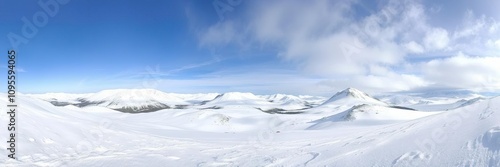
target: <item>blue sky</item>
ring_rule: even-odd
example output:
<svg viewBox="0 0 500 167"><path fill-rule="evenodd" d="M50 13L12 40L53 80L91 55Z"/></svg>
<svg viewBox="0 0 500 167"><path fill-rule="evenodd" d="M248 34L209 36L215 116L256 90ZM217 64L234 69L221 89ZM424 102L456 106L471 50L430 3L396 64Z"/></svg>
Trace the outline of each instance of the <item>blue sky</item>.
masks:
<svg viewBox="0 0 500 167"><path fill-rule="evenodd" d="M470 90L480 92L497 92L500 88L500 13L495 11L500 5L500 1L490 0L471 1L391 0L370 1L354 0L330 1L322 0L300 1L282 1L246 0L234 1L220 0L172 1L150 0L145 1L51 0L30 1L26 0L12 1L0 2L0 32L5 35L0 40L0 46L6 50L15 47L19 55L19 91L27 93L63 92L94 92L105 89L124 88L153 88L168 92L191 93L242 91L262 94L281 93L327 95L348 87L355 87L368 92L426 91L444 89ZM38 32L23 36L26 24L24 17L31 24L45 20L43 14L48 22L34 26ZM39 3L58 4L58 10L50 16ZM13 34L25 39L25 43L12 42Z"/></svg>

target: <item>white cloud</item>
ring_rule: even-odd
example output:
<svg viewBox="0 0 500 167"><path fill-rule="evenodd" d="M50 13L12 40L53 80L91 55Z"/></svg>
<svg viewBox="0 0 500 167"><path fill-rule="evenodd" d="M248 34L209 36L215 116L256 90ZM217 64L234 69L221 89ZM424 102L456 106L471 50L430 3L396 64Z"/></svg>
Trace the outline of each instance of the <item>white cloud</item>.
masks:
<svg viewBox="0 0 500 167"><path fill-rule="evenodd" d="M461 52L459 55L444 59L434 60L421 64L420 68L424 74L426 79L436 84L457 88L464 88L466 89L471 88L478 91L495 90L500 90L500 57L474 57L463 55Z"/></svg>
<svg viewBox="0 0 500 167"><path fill-rule="evenodd" d="M263 42L270 41L287 43L292 40L306 39L309 37L319 37L331 33L332 30L340 27L350 22L349 15L351 1L338 1L317 0L313 1L255 1L257 3L248 24L252 31L251 33L255 36L258 41Z"/></svg>
<svg viewBox="0 0 500 167"><path fill-rule="evenodd" d="M446 30L442 28L432 28L431 30L427 32L424 38L424 41L423 41L426 48L430 50L438 50L446 48L448 46L450 39L449 39L447 30Z"/></svg>
<svg viewBox="0 0 500 167"><path fill-rule="evenodd" d="M477 19L475 17L473 12L469 10L469 11L466 12L466 16L464 20L464 24L462 28L454 32L453 37L454 39L467 38L465 37L475 36L479 34L481 30L482 30L485 28L486 20L485 22L486 17L484 15Z"/></svg>
<svg viewBox="0 0 500 167"><path fill-rule="evenodd" d="M424 48L419 44L414 41L411 41L411 42L404 44L404 46L410 53L414 53L419 54L424 52Z"/></svg>
<svg viewBox="0 0 500 167"><path fill-rule="evenodd" d="M409 33L404 30L410 22L415 25L421 25L423 11L422 7L410 1L403 2L391 1L392 6L386 8L358 21L353 18L352 1L336 1L317 0L313 1L279 1L256 3L255 8L247 19L236 21L227 21L227 23L218 23L208 29L200 42L205 45L211 42L218 43L245 43L240 40L245 39L246 43L256 43L262 45L271 45L279 48L279 56L286 60L297 63L299 67L314 74L328 77L335 76L366 74L368 66L375 64L385 64L394 65L403 62L406 48L396 39L403 33ZM413 48L413 51L424 52L420 48ZM395 8L399 5L404 5L403 9ZM245 28L234 31L234 27Z"/></svg>
<svg viewBox="0 0 500 167"><path fill-rule="evenodd" d="M359 8L354 8L358 2L349 0L343 1L314 0L308 1L261 1L257 0L246 3L250 8L243 18L236 20L227 19L208 28L200 37L200 45L205 46L242 45L251 45L268 47L275 51L280 58L295 65L301 70L305 71L310 75L327 78L321 85L331 88L350 86L391 91L412 89L432 84L443 84L451 87L470 88L499 86L494 79L485 79L481 72L496 78L499 69L492 66L490 61L497 62L496 58L490 57L448 56L460 51L473 55L491 56L500 47L500 43L498 33L499 25L493 18L484 16L476 17L473 11L467 11L462 25L451 26L447 29L430 24L426 11L436 14L443 13L441 7L433 9L425 6L418 1L404 0L389 0L374 11L368 10L360 13L370 13L361 17L357 15ZM441 58L418 64L421 69L415 69L410 73L404 70L403 64L414 64L410 56L421 56L433 59L437 57ZM485 62L487 66L479 66ZM487 83L484 87L480 83Z"/></svg>
<svg viewBox="0 0 500 167"><path fill-rule="evenodd" d="M355 87L360 89L364 91L376 93L381 92L388 92L409 90L427 86L430 83L417 76L409 74L402 74L391 73L383 75L377 75L355 76L351 77L348 79L340 79L324 80L318 84L325 87L329 90L341 90L347 87Z"/></svg>
<svg viewBox="0 0 500 167"><path fill-rule="evenodd" d="M370 45L362 42L355 36L344 33L337 33L317 39L301 40L293 41L282 55L288 59L302 61L304 69L310 72L324 76L341 75L346 75L365 74L367 66L374 64L394 64L402 60L402 54L399 48L396 44L389 42L382 42Z"/></svg>
<svg viewBox="0 0 500 167"><path fill-rule="evenodd" d="M494 33L498 32L498 31L500 27L500 23L497 23L495 20L488 29L488 30L490 34L494 34Z"/></svg>
<svg viewBox="0 0 500 167"><path fill-rule="evenodd" d="M495 19L495 18L484 15L476 16L474 11L468 10L465 14L462 24L457 26L454 32L450 41L453 52L461 51L471 55L488 56L498 56L498 49L495 45L495 41L500 37L498 30L499 25Z"/></svg>
<svg viewBox="0 0 500 167"><path fill-rule="evenodd" d="M500 50L500 39L498 40L491 40L491 39L487 41L485 45L491 48Z"/></svg>

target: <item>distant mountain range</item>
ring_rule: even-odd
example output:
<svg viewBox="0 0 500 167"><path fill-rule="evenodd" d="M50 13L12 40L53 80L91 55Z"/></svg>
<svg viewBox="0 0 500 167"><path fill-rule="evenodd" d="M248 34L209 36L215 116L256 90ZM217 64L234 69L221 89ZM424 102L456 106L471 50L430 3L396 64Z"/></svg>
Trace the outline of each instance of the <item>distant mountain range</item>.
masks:
<svg viewBox="0 0 500 167"><path fill-rule="evenodd" d="M285 110L289 110L309 108L317 104L318 99L323 99L322 97L308 96L304 99L297 96L281 94L258 96L251 93L231 92L220 94L213 93L205 94L181 94L167 93L152 89L116 89L114 90L106 90L95 93L83 94L50 93L44 94L29 94L28 96L34 97L51 103L56 106L64 106L71 105L79 107L98 106L104 107L123 112L132 113L152 112L164 109L184 109L189 107L202 109L211 108L221 108L225 106L238 105L269 109L279 108ZM310 101L307 99L315 99Z"/></svg>
<svg viewBox="0 0 500 167"><path fill-rule="evenodd" d="M184 94L166 93L158 90L150 89L122 89L106 90L95 93L81 94L50 93L44 94L29 94L29 96L47 101L56 106L65 106L72 105L81 108L91 106L98 106L107 108L122 112L131 113L138 113L153 112L165 109L185 109L189 108L202 109L221 109L227 107L241 106L250 107L264 112L281 114L292 113L303 113L305 109L317 107L322 108L331 108L333 107L346 109L360 105L383 106L389 107L394 106L404 109L411 109L420 105L427 106L437 101L430 100L420 97L400 95L386 96L381 100L373 97L364 92L354 88L348 88L339 92L328 98L313 96L298 96L282 94L266 95L255 95L251 93L235 92L231 92L220 94L215 93L201 94ZM452 101L441 107L446 109L450 109L466 105L481 100L476 98L463 99L459 99Z"/></svg>

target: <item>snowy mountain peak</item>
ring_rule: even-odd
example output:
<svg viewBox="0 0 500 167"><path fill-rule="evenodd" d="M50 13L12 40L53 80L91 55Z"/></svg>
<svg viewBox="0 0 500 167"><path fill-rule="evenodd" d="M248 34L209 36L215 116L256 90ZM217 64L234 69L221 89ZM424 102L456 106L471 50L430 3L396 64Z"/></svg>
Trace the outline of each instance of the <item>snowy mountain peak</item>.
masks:
<svg viewBox="0 0 500 167"><path fill-rule="evenodd" d="M335 94L329 101L332 100L336 100L349 97L353 98L362 99L374 99L369 95L359 90L354 88L348 88L344 90Z"/></svg>
<svg viewBox="0 0 500 167"><path fill-rule="evenodd" d="M362 104L366 103L375 104L387 105L383 102L382 102L359 90L354 88L348 88L344 90L337 93L328 100L322 104L327 104L336 102L343 101L343 103L351 103L355 102L356 103L361 102Z"/></svg>
<svg viewBox="0 0 500 167"><path fill-rule="evenodd" d="M336 94L341 95L349 96L357 98L371 98L368 94L361 91L357 89L353 88L348 88Z"/></svg>
<svg viewBox="0 0 500 167"><path fill-rule="evenodd" d="M276 94L272 95L268 98L269 100L278 101L285 101L302 100L299 97L291 95L281 94Z"/></svg>

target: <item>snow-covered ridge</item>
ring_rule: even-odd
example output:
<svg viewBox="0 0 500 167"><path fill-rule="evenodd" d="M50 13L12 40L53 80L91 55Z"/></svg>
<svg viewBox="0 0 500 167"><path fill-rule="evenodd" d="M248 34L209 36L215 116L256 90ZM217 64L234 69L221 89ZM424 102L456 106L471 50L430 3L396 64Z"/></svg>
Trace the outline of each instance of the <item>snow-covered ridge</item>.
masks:
<svg viewBox="0 0 500 167"><path fill-rule="evenodd" d="M152 89L117 89L113 90L107 90L101 91L79 99L79 100L83 102L78 105L82 107L89 106L100 106L124 112L129 112L133 113L140 112L148 112L157 111L163 109L168 109L190 104L179 97L156 90Z"/></svg>
<svg viewBox="0 0 500 167"><path fill-rule="evenodd" d="M306 103L305 100L304 100L299 97L291 95L281 94L273 94L275 95L271 95L265 99L269 100L271 102L283 104L302 104Z"/></svg>
<svg viewBox="0 0 500 167"><path fill-rule="evenodd" d="M354 88L348 88L344 90L339 92L334 95L329 99L322 104L323 105L331 105L329 104L337 105L341 104L340 105L348 103L353 104L372 104L383 105L387 105L387 104L379 100L372 97L366 93L363 92Z"/></svg>
<svg viewBox="0 0 500 167"><path fill-rule="evenodd" d="M453 93L449 92L450 97L445 97L441 94L435 94L439 96L429 96L433 93L408 94L400 94L386 95L378 97L383 101L391 105L401 106L420 110L429 111L435 111L448 110L463 107L479 101L483 100L487 97L477 94L473 93L466 94L462 93Z"/></svg>
<svg viewBox="0 0 500 167"><path fill-rule="evenodd" d="M397 106L426 111L436 111L447 110L466 106L482 99L482 98L457 99L427 98L403 95L385 96L382 101L354 88L348 88L335 94L330 98L326 100L322 98L314 96L296 96L283 94L263 95L255 95L251 93L239 92L229 92L221 94L216 93L200 94L183 94L167 93L153 89L122 89L104 90L96 93L80 94L51 93L45 94L28 94L28 96L34 97L51 103L56 106L66 106L71 105L79 107L98 106L109 108L115 110L134 113L158 111L164 109L184 109L188 108L205 109L220 109L230 107L246 107L250 110L266 111L272 113L279 111L278 113L297 113L308 112L303 110L305 109L319 107L324 110L313 110L309 112L327 112L331 114L345 110L357 105L367 104L381 106Z"/></svg>
<svg viewBox="0 0 500 167"><path fill-rule="evenodd" d="M219 95L212 100L212 102L217 102L215 101L221 102L234 101L238 101L255 100L263 100L263 99L251 93L233 92L227 92L229 93L224 93Z"/></svg>
<svg viewBox="0 0 500 167"><path fill-rule="evenodd" d="M43 100L48 101L57 106L75 105L79 107L96 106L106 107L112 109L124 112L129 112L133 113L140 112L150 112L165 109L172 108L183 105L189 105L186 101L174 95L151 89L114 89L112 90L104 90L96 93L82 94L72 94L56 93L28 95L29 96L39 98Z"/></svg>
<svg viewBox="0 0 500 167"><path fill-rule="evenodd" d="M250 106L255 108L288 110L308 108L312 105L296 96L280 94L267 96L258 96L251 93L235 92L231 92L220 94L215 93L201 94L183 94L167 93L153 89L113 89L111 90L104 90L96 93L82 94L49 93L47 94L30 94L29 96L41 99L50 102L54 105L61 106L73 105L78 107L99 106L108 108L124 112L136 113L143 112L150 112L165 109L184 109L189 107L193 107L202 109L211 108L221 108L226 106L237 105ZM308 98L315 98L313 96Z"/></svg>

